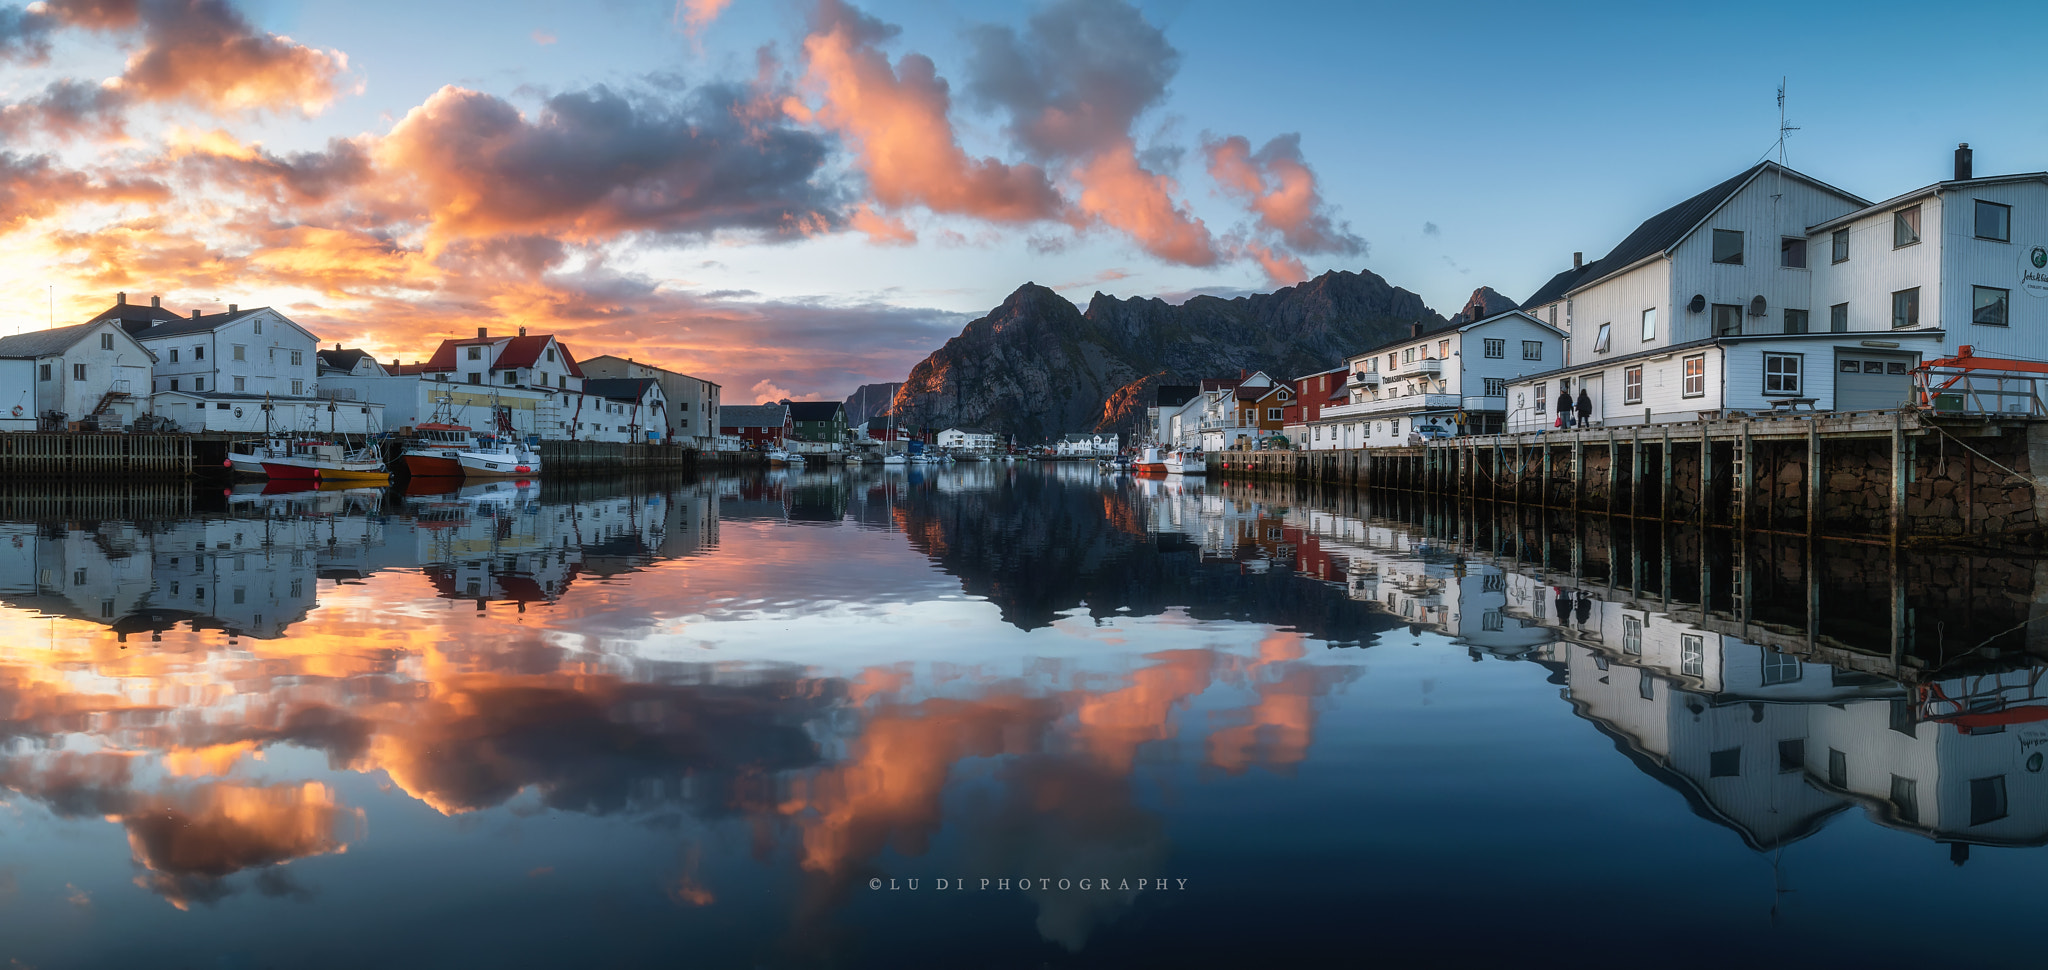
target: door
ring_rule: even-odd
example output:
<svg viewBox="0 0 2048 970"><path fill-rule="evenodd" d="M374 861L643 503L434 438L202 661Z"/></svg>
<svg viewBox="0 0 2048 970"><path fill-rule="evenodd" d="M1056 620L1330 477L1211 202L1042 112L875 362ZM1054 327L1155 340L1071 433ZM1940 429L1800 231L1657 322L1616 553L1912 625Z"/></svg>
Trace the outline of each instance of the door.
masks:
<svg viewBox="0 0 2048 970"><path fill-rule="evenodd" d="M1836 348L1835 411L1894 409L1908 404L1912 393L1910 370L1917 362L1917 355Z"/></svg>

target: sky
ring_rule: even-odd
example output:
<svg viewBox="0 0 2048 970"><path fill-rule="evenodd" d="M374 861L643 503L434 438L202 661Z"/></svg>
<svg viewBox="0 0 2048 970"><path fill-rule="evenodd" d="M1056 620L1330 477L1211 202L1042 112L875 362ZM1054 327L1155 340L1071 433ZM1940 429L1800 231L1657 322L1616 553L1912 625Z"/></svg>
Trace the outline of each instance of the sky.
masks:
<svg viewBox="0 0 2048 970"><path fill-rule="evenodd" d="M49 0L0 7L0 333L84 321L123 292L182 311L273 305L324 339L408 362L477 327L557 333L578 355L622 354L721 382L726 402L843 397L860 383L900 380L914 363L1028 280L1073 298L1263 292L1335 269L1373 271L1448 314L1482 284L1521 300L1580 251L1596 259L1645 217L1776 152L1779 81L1787 84L1791 167L1873 200L1946 177L1956 142L1972 142L1979 174L2048 170L2048 116L2027 54L2038 12L2018 5L1947 6L1938 22L1912 4L1414 4L1092 0L688 0L461 3L261 0Z"/></svg>

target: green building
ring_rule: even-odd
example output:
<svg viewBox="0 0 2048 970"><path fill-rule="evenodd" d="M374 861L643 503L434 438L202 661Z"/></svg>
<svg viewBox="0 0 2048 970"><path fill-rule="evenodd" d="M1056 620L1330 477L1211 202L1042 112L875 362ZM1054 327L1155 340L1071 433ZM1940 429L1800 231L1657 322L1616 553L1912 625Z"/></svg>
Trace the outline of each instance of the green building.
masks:
<svg viewBox="0 0 2048 970"><path fill-rule="evenodd" d="M792 425L792 436L798 440L814 442L843 442L847 439L848 427L846 410L843 402L832 401L828 402L785 402L789 408Z"/></svg>

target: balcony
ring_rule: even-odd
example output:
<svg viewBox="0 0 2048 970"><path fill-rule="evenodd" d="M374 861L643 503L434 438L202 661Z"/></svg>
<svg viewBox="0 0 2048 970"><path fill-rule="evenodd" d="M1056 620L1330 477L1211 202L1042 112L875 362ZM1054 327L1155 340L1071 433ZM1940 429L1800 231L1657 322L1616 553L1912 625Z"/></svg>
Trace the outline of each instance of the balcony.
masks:
<svg viewBox="0 0 2048 970"><path fill-rule="evenodd" d="M1439 358L1424 358L1404 367L1404 376L1415 374L1431 376L1441 376L1443 369L1443 360Z"/></svg>
<svg viewBox="0 0 2048 970"><path fill-rule="evenodd" d="M1440 409L1457 409L1464 399L1454 394L1414 394L1388 397L1377 400L1325 407L1320 411L1319 420L1325 420Z"/></svg>
<svg viewBox="0 0 2048 970"><path fill-rule="evenodd" d="M1379 386L1380 378L1376 371L1360 371L1352 374L1347 382L1350 387L1368 387Z"/></svg>

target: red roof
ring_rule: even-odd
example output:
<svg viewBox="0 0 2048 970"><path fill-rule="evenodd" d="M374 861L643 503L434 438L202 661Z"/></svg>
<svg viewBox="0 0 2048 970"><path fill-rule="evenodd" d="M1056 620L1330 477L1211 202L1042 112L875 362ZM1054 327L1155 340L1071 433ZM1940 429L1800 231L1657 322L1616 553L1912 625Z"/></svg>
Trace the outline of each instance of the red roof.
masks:
<svg viewBox="0 0 2048 970"><path fill-rule="evenodd" d="M510 369L534 366L540 359L544 348L555 338L551 335L532 335L530 336L469 338L443 341L422 370L430 372L441 371L452 371L456 369L456 347L475 345L504 345L496 353L490 369ZM555 342L569 376L580 378L585 376L573 356L565 345Z"/></svg>

